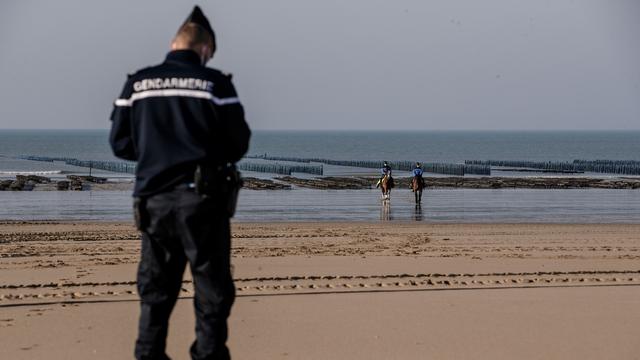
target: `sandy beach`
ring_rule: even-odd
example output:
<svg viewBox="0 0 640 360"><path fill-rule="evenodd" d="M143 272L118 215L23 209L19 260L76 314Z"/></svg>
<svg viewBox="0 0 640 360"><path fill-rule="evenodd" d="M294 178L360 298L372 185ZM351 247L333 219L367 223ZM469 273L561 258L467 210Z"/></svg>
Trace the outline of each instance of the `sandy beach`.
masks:
<svg viewBox="0 0 640 360"><path fill-rule="evenodd" d="M233 231L233 263L238 297L230 320L230 348L235 359L639 359L640 353L636 335L640 325L640 225L572 224L432 224L398 223L235 223ZM134 285L139 248L138 235L130 223L46 222L0 222L0 359L131 359L139 305ZM193 339L192 285L187 271L181 297L172 317L167 353L175 359L188 359L187 347Z"/></svg>

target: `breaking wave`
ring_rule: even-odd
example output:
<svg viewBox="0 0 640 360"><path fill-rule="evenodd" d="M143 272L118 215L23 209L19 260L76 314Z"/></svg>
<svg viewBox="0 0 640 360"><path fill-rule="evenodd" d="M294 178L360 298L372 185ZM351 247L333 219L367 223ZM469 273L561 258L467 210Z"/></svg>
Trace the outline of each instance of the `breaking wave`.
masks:
<svg viewBox="0 0 640 360"><path fill-rule="evenodd" d="M0 171L0 175L48 175L60 174L64 173L60 170L44 170L42 171Z"/></svg>

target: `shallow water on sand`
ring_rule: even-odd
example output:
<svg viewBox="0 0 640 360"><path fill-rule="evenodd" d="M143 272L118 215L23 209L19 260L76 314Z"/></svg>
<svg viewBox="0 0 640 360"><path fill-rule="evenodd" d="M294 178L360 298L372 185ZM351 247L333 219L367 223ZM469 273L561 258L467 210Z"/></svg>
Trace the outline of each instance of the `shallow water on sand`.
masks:
<svg viewBox="0 0 640 360"><path fill-rule="evenodd" d="M640 190L579 189L571 190L509 189L486 190L470 189L437 189L425 191L420 209L415 207L412 193L408 190L398 189L392 193L392 200L385 205L380 199L379 190L319 190L296 189L279 191L262 191L242 190L235 221L388 221L459 222L512 222L587 223L640 223ZM73 192L39 191L35 192L0 192L0 220L33 220L54 219L111 221L132 219L130 191L93 191Z"/></svg>

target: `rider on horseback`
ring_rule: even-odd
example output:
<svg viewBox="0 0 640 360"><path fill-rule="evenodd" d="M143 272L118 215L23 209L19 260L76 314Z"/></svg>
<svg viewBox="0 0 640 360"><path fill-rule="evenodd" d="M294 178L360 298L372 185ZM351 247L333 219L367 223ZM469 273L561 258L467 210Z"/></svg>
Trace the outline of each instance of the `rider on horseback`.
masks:
<svg viewBox="0 0 640 360"><path fill-rule="evenodd" d="M385 162L384 160L383 166L381 169L381 176L377 184L376 183L376 187L379 187L384 177L387 175L389 176L389 188L393 188L394 186L392 175L392 171L391 167L386 160Z"/></svg>
<svg viewBox="0 0 640 360"><path fill-rule="evenodd" d="M421 168L421 164L420 162L416 162L414 169L412 171L413 176L419 180L421 183L423 188L424 187L426 186L423 176L423 169Z"/></svg>

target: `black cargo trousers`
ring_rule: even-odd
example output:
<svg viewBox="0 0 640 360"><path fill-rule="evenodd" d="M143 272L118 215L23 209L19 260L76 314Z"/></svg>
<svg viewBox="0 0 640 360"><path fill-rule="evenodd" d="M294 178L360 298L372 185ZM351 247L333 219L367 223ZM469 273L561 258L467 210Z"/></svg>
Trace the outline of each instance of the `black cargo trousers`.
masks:
<svg viewBox="0 0 640 360"><path fill-rule="evenodd" d="M189 188L161 193L148 197L142 210L146 210L147 220L143 226L141 257L137 275L137 284L141 302L141 313L139 321L139 333L135 349L136 359L169 359L165 352L169 318L182 286L182 279L185 266L189 263L195 290L194 304L196 319L196 339L190 350L192 359L229 359L229 352L226 346L227 334L227 321L235 296L235 290L230 268L230 231L229 218L212 199L202 197Z"/></svg>

